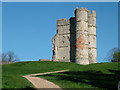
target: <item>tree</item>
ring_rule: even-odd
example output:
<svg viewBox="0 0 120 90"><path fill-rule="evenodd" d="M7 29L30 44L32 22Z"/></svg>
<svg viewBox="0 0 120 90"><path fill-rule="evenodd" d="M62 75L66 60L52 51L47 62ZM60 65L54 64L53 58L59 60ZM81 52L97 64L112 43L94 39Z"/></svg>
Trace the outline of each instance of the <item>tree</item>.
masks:
<svg viewBox="0 0 120 90"><path fill-rule="evenodd" d="M2 53L2 61L6 61L7 59L7 54L6 53Z"/></svg>
<svg viewBox="0 0 120 90"><path fill-rule="evenodd" d="M5 62L15 62L21 60L13 53L15 52L10 51L6 53L2 53L2 61Z"/></svg>
<svg viewBox="0 0 120 90"><path fill-rule="evenodd" d="M118 62L119 61L120 63L120 49L116 48L112 48L108 53L107 58L108 61L113 62Z"/></svg>
<svg viewBox="0 0 120 90"><path fill-rule="evenodd" d="M13 62L15 58L15 56L14 52L10 51L7 53L8 58L7 56L9 62Z"/></svg>
<svg viewBox="0 0 120 90"><path fill-rule="evenodd" d="M112 62L120 62L120 51L116 51L118 52L114 52L113 57L111 61Z"/></svg>

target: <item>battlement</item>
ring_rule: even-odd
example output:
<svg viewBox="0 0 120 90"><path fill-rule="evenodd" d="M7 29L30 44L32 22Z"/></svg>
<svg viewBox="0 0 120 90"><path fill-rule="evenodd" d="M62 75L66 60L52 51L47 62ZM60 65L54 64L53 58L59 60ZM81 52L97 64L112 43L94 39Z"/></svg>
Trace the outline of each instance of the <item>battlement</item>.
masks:
<svg viewBox="0 0 120 90"><path fill-rule="evenodd" d="M59 19L56 21L66 21L66 18L62 18L64 19Z"/></svg>
<svg viewBox="0 0 120 90"><path fill-rule="evenodd" d="M92 10L91 14L90 11L88 17L96 17L96 11Z"/></svg>
<svg viewBox="0 0 120 90"><path fill-rule="evenodd" d="M96 13L93 9L92 12L86 8L76 8L75 11L76 14L76 11L84 11L88 12L88 16L95 16L96 18Z"/></svg>
<svg viewBox="0 0 120 90"><path fill-rule="evenodd" d="M78 11L85 11L89 12L90 11L86 8L76 8L75 12Z"/></svg>
<svg viewBox="0 0 120 90"><path fill-rule="evenodd" d="M68 20L65 18L57 20L57 24L58 26L61 25L68 25L69 24L69 20Z"/></svg>

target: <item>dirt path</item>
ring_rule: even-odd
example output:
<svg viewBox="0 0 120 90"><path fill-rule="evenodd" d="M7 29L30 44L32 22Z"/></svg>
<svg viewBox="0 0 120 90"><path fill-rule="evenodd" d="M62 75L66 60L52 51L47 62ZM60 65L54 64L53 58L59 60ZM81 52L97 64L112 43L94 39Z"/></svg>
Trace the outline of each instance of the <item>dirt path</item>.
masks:
<svg viewBox="0 0 120 90"><path fill-rule="evenodd" d="M68 70L59 70L61 71L48 72L42 73L32 74L21 76L23 77L30 81L35 87L36 88L61 88L59 86L49 81L38 77L33 77L37 75L42 75L54 73L63 72L70 71Z"/></svg>

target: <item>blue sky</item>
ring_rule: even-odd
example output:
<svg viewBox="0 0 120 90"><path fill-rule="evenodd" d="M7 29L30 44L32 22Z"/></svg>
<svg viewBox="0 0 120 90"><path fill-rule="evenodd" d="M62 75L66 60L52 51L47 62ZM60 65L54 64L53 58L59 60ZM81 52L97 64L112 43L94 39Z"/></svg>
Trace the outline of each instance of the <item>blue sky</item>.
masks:
<svg viewBox="0 0 120 90"><path fill-rule="evenodd" d="M1 0L4 2L118 2L120 0Z"/></svg>
<svg viewBox="0 0 120 90"><path fill-rule="evenodd" d="M2 3L0 1L0 14L1 12L0 17L0 53L2 53ZM0 59L1 59L1 58L0 57Z"/></svg>
<svg viewBox="0 0 120 90"><path fill-rule="evenodd" d="M69 19L69 18L74 16L74 11L76 7L85 7L89 9L90 10L96 10L97 14L97 42L98 58L98 62L103 62L109 50L113 48L118 47L118 8L117 3L103 2L93 2L87 3L89 2L84 3L80 2L81 3L55 2L28 2L21 2L15 3L3 2L3 8L2 6L3 11L2 13L3 25L3 29L2 33L3 37L2 40L3 48L3 52L6 52L10 50L15 52L16 55L22 60L30 60L47 59L51 59L52 55L52 37L55 35L56 31L56 20L59 19L65 18Z"/></svg>

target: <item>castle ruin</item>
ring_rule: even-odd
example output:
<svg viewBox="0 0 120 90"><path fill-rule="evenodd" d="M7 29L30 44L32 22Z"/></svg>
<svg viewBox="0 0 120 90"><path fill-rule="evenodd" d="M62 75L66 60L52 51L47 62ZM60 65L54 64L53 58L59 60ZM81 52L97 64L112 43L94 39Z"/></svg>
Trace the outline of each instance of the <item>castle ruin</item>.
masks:
<svg viewBox="0 0 120 90"><path fill-rule="evenodd" d="M88 9L84 8L76 8L75 13L75 17L73 17L68 20L64 19L57 20L57 34L53 37L52 42L53 55L52 57L53 61L73 62L80 64L86 65L87 64L96 63L97 52L96 47L96 12L94 11L90 12Z"/></svg>

